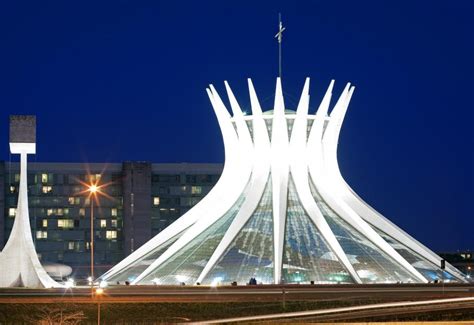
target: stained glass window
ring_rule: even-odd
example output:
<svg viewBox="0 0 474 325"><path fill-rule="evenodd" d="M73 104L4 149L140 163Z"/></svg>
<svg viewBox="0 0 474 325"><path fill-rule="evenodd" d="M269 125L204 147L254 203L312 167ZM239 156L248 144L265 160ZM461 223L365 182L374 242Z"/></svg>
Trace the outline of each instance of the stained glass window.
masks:
<svg viewBox="0 0 474 325"><path fill-rule="evenodd" d="M152 283L161 284L179 284L181 283L194 284L230 225L241 206L245 198L246 191L244 193L226 214L225 214L213 224L192 240L188 244L159 266L142 280L141 283L146 284Z"/></svg>
<svg viewBox="0 0 474 325"><path fill-rule="evenodd" d="M346 255L363 283L382 283L411 282L419 282L414 276L402 267L361 233L339 216L326 204L317 191L313 183L311 186L313 195L320 209Z"/></svg>
<svg viewBox="0 0 474 325"><path fill-rule="evenodd" d="M240 284L248 283L251 277L255 278L258 283L273 283L273 227L272 204L272 185L270 176L262 197L256 209L234 240L213 268L203 280L204 284L230 283L234 281Z"/></svg>
<svg viewBox="0 0 474 325"><path fill-rule="evenodd" d="M289 186L285 240L283 256L283 269L282 275L285 283L308 283L313 280L316 283L353 283L353 280L347 271L342 265L336 256L331 250L319 231L304 210L300 201L299 201L293 180L290 177Z"/></svg>

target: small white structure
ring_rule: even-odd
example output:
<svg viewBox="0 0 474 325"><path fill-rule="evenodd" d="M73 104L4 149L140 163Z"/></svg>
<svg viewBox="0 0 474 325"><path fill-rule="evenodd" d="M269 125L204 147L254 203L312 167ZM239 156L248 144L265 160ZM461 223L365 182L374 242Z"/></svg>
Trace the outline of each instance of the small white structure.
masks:
<svg viewBox="0 0 474 325"><path fill-rule="evenodd" d="M133 284L160 284L199 283L212 285L231 282L246 283L252 277L259 283L382 283L410 282L425 283L436 280L465 281L462 274L450 265L446 265L446 272L440 269L441 258L382 216L356 195L340 174L337 159L338 136L354 89L348 83L331 112L329 110L334 81L330 84L315 115L309 113L309 78L307 79L296 111L285 108L280 78L277 78L274 108L263 113L250 78L248 82L253 115L244 115L227 82L225 84L233 116L229 112L213 86L207 90L223 135L226 161L221 177L210 193L188 212L106 273L101 279L113 282L129 281Z"/></svg>
<svg viewBox="0 0 474 325"><path fill-rule="evenodd" d="M20 154L20 181L18 202L15 219L9 238L2 252L0 252L0 287L15 287L44 288L63 287L49 276L42 266L38 258L33 241L30 225L28 202L27 167L27 154L35 154L36 150L36 120L34 116L10 116L10 150L12 154Z"/></svg>
<svg viewBox="0 0 474 325"><path fill-rule="evenodd" d="M42 265L44 269L52 278L56 280L61 281L68 277L72 274L73 270L71 266L63 264L46 262L47 263L42 263Z"/></svg>

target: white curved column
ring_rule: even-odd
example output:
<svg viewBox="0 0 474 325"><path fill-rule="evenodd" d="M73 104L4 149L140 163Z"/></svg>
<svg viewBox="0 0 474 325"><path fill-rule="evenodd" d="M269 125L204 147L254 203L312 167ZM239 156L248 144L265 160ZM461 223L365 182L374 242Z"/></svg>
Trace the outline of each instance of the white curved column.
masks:
<svg viewBox="0 0 474 325"><path fill-rule="evenodd" d="M337 148L340 132L345 114L345 109L333 117L339 122L334 123L330 141L333 144L327 147L332 148L326 156L331 160L327 164L331 169L331 180L336 188L340 198L358 215L367 222L378 228L390 236L397 239L410 249L427 259L435 265L439 267L441 258L433 252L390 221L374 209L356 194L344 179L340 171L337 159ZM447 263L445 268L460 280L465 281L461 273L456 269Z"/></svg>
<svg viewBox="0 0 474 325"><path fill-rule="evenodd" d="M337 145L338 137L347 108L355 87L351 87L348 93L341 95L341 105L336 105L335 109L331 112L331 116L323 137L323 141L324 176L318 189L322 197L331 208L342 218L365 236L373 243L413 275L420 281L427 282L427 280L409 263L397 252L338 196L340 189L340 185L334 180L337 177L336 170L338 170L337 155Z"/></svg>
<svg viewBox="0 0 474 325"><path fill-rule="evenodd" d="M308 166L311 178L313 180L314 184L318 190L323 186L323 178L325 177L323 171L324 166L322 141L323 135L328 118L327 113L329 108L332 91L334 85L334 81L333 79L326 93L316 114L314 122L309 134L307 156ZM335 107L342 105L343 99L348 93L350 84L348 83L342 93Z"/></svg>
<svg viewBox="0 0 474 325"><path fill-rule="evenodd" d="M232 125L229 126L231 117L227 110L224 108L222 103L216 103L214 96L210 90L206 89L217 118L220 128L224 144L225 158L225 163L221 176L216 184L206 196L202 199L190 210L154 237L132 253L100 277L105 280L109 279L136 261L142 258L152 250L163 244L184 230L192 226L201 217L213 209L217 202L221 201L223 194L228 190L228 186L232 183L235 176L234 174L239 165L237 154L239 153L234 149L238 147L238 137Z"/></svg>
<svg viewBox="0 0 474 325"><path fill-rule="evenodd" d="M335 188L333 192L338 194L338 198L342 201L341 205L344 205L362 219L378 228L390 236L399 240L406 246L427 259L439 267L441 258L406 233L376 211L361 199L349 186L341 175L337 159L337 152L338 140L345 114L347 110L347 105L338 110L334 109L334 117L331 113L331 121L328 126L328 137L326 140L326 133L324 141L325 153L324 155L326 168L330 170L331 178L331 182ZM461 274L455 268L450 265L446 265L447 270L454 274L460 280L464 280ZM391 256L398 256L396 261L404 260L408 265L412 266L407 262L388 244L385 244L391 247L387 250L392 251ZM377 240L386 243L368 224L368 229ZM421 275L416 270L418 279ZM410 266L411 271L416 269ZM365 228L366 223L363 222Z"/></svg>
<svg viewBox="0 0 474 325"><path fill-rule="evenodd" d="M22 286L32 288L60 288L65 286L58 283L51 278L43 268L38 258L32 238L29 216L28 200L27 169L27 152L20 152L20 181L18 202L15 219L9 238L3 250L0 254L0 265L1 269L0 282L0 287L11 287Z"/></svg>
<svg viewBox="0 0 474 325"><path fill-rule="evenodd" d="M288 181L289 163L287 154L289 145L288 140L288 133L287 122L285 116L285 112L284 101L282 92L281 79L277 78L275 99L272 126L271 141L271 163L272 185L272 197L274 236L274 278L275 284L281 283L282 261L287 205Z"/></svg>
<svg viewBox="0 0 474 325"><path fill-rule="evenodd" d="M248 79L252 110L253 113L252 122L253 133L254 139L252 143L248 129L241 110L230 88L226 82L226 86L229 98L234 114L234 120L245 134L246 142L250 139L250 145L252 150L251 154L253 158L252 174L247 195L245 200L235 218L229 227L224 236L201 273L196 282L202 282L210 271L215 265L248 221L256 209L264 192L270 170L270 143L263 115L254 89L251 80Z"/></svg>
<svg viewBox="0 0 474 325"><path fill-rule="evenodd" d="M442 258L438 256L428 248L400 228L375 210L361 198L344 182L344 190L340 192L342 199L359 215L370 224L376 227L388 235L402 243L405 246L429 261L439 268ZM446 261L446 270L454 276L460 281L467 282L462 274L458 270L448 263Z"/></svg>
<svg viewBox="0 0 474 325"><path fill-rule="evenodd" d="M361 283L360 279L326 221L313 198L309 185L309 179L308 160L305 159L307 150L307 121L309 102L309 78L307 78L298 107L291 135L289 152L290 160L290 169L300 202L308 215L316 226L327 243L338 259L347 270L356 283ZM326 111L329 104L333 82L332 82L329 87L324 98L318 111L322 112ZM319 118L313 122L313 127L319 127L314 124L318 122L322 131L324 118Z"/></svg>
<svg viewBox="0 0 474 325"><path fill-rule="evenodd" d="M220 193L216 193L215 199L207 208L200 211L200 218L174 243L143 272L131 284L136 284L181 249L193 239L226 214L230 208L234 205L242 194L249 180L251 172L251 162L252 158L248 156L248 143L242 139L246 137L243 134L236 139L235 131L228 113L223 102L214 87L210 85L211 91L208 91L222 131L224 139L228 138L233 144L229 147L229 152L233 158L229 167L229 177L223 185Z"/></svg>
<svg viewBox="0 0 474 325"><path fill-rule="evenodd" d="M344 180L344 191L341 192L341 196L346 203L365 220L385 233L400 242L405 246L429 261L439 268L442 258L400 228L374 209L354 192ZM460 281L467 282L461 272L446 262L446 270L454 276Z"/></svg>

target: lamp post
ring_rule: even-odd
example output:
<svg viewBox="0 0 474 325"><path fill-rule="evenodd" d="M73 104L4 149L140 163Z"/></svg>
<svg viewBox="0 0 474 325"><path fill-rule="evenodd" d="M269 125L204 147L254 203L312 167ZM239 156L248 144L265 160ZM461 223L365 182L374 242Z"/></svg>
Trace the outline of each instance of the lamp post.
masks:
<svg viewBox="0 0 474 325"><path fill-rule="evenodd" d="M100 299L101 297L104 293L104 289L99 287L100 288L97 288L95 292L97 300L97 324L100 325L101 317L101 308Z"/></svg>
<svg viewBox="0 0 474 325"><path fill-rule="evenodd" d="M79 183L83 185L85 189L78 194L83 194L88 193L88 199L92 201L90 201L90 251L90 277L89 277L91 288L91 297L94 293L93 290L95 277L94 270L94 250L95 246L94 223L94 200L100 206L98 199L100 195L113 200L113 198L102 190L112 183L111 182L104 184L98 184L102 174L96 174L94 178L90 175L90 183L88 183L78 180Z"/></svg>
<svg viewBox="0 0 474 325"><path fill-rule="evenodd" d="M91 261L90 266L91 270L91 280L92 286L95 279L94 276L94 202L98 188L97 185L93 184L89 186L88 190L90 193L91 204L90 219L90 249Z"/></svg>

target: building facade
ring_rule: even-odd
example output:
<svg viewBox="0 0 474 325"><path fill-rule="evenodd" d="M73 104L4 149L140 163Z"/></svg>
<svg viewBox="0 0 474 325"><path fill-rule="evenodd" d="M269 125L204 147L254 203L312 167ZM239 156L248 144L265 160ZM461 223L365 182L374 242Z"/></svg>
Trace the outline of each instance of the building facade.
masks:
<svg viewBox="0 0 474 325"><path fill-rule="evenodd" d="M438 254L452 265L458 269L466 275L471 280L474 276L474 252L470 250L464 250L466 251L448 252L443 252Z"/></svg>
<svg viewBox="0 0 474 325"><path fill-rule="evenodd" d="M154 164L147 162L128 162L108 164L96 163L91 164L75 163L33 163L28 163L28 186L30 221L36 249L42 263L61 263L72 266L75 278L84 278L90 275L90 225L91 203L85 184L96 182L105 186L101 190L105 193L98 198L98 204L94 206L94 232L95 274L99 275L128 255L166 227L196 204L210 190L220 177L222 164ZM5 186L0 186L0 250L4 246L11 231L16 213L20 176L20 165L15 162L0 162L0 182Z"/></svg>

